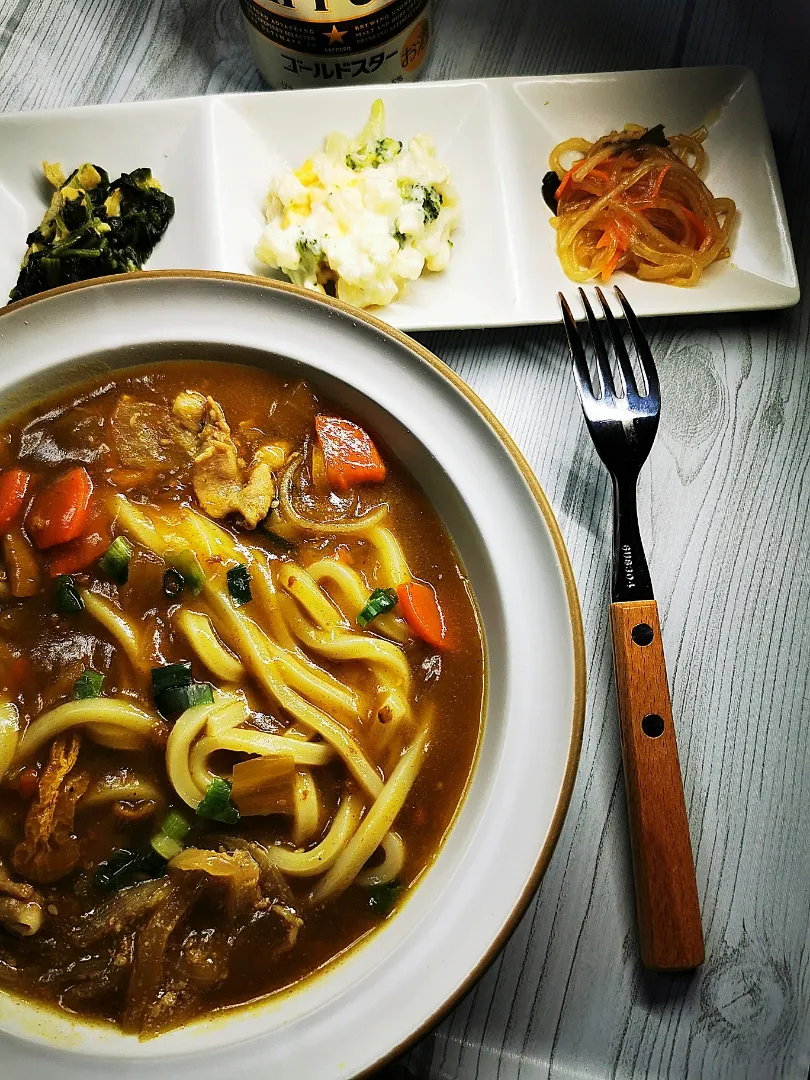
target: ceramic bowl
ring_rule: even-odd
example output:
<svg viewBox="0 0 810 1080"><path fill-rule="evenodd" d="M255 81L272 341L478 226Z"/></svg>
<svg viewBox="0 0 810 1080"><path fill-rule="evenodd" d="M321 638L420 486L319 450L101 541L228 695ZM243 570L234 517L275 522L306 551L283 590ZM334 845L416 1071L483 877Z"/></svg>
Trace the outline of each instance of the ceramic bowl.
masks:
<svg viewBox="0 0 810 1080"><path fill-rule="evenodd" d="M274 1080L329 1080L370 1071L434 1023L490 961L527 905L551 856L571 794L581 741L584 703L584 647L576 590L559 529L538 483L509 436L464 383L420 345L372 317L290 286L232 275L168 271L125 276L62 289L5 309L0 316L0 414L6 414L56 389L111 368L164 359L214 359L294 370L367 423L416 477L446 523L468 573L481 610L488 658L488 698L482 739L472 781L444 845L404 905L379 930L293 991L198 1022L142 1043L109 1027L92 1026L0 994L0 1059L4 1076L86 1080L118 1074L136 1080L217 1080L271 1075Z"/></svg>

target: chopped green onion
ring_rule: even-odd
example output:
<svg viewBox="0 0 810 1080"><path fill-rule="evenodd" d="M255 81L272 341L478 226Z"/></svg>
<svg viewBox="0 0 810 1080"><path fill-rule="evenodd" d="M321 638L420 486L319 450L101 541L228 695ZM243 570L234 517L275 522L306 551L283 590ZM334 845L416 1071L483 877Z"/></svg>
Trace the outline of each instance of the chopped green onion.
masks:
<svg viewBox="0 0 810 1080"><path fill-rule="evenodd" d="M182 573L171 567L165 571L163 578L163 592L168 598L173 599L177 597L184 591L186 583Z"/></svg>
<svg viewBox="0 0 810 1080"><path fill-rule="evenodd" d="M204 571L195 553L190 549L184 549L179 551L165 553L164 558L167 563L182 576L185 584L192 596L196 597L201 592L206 580Z"/></svg>
<svg viewBox="0 0 810 1080"><path fill-rule="evenodd" d="M213 689L209 683L191 683L190 685L170 688L155 696L155 703L160 714L166 718L178 715L195 706L214 703Z"/></svg>
<svg viewBox="0 0 810 1080"><path fill-rule="evenodd" d="M217 776L211 783L203 800L198 806L196 811L199 816L229 824L234 824L239 820L240 815L238 810L231 801L231 783Z"/></svg>
<svg viewBox="0 0 810 1080"><path fill-rule="evenodd" d="M116 849L106 860L98 865L93 877L93 882L96 887L104 891L113 891L130 885L140 880L162 876L165 872L166 860L153 850L146 853L135 852L125 849Z"/></svg>
<svg viewBox="0 0 810 1080"><path fill-rule="evenodd" d="M234 606L239 607L251 601L252 597L250 583L250 574L247 566L240 564L228 570L226 576L228 589Z"/></svg>
<svg viewBox="0 0 810 1080"><path fill-rule="evenodd" d="M167 690L190 685L192 681L192 670L190 661L182 661L173 664L151 669L152 691L155 698Z"/></svg>
<svg viewBox="0 0 810 1080"><path fill-rule="evenodd" d="M397 595L394 589L378 589L373 591L364 607L357 616L357 622L363 628L376 617L389 611L397 604Z"/></svg>
<svg viewBox="0 0 810 1080"><path fill-rule="evenodd" d="M191 829L191 825L177 809L171 809L163 820L159 831L150 840L151 847L160 857L168 861L184 849L183 841Z"/></svg>
<svg viewBox="0 0 810 1080"><path fill-rule="evenodd" d="M63 614L76 614L83 610L84 604L72 576L63 574L56 577L55 600L57 611Z"/></svg>
<svg viewBox="0 0 810 1080"><path fill-rule="evenodd" d="M404 886L394 882L384 883L368 887L369 907L383 916L387 915L395 904Z"/></svg>
<svg viewBox="0 0 810 1080"><path fill-rule="evenodd" d="M125 537L119 535L111 544L99 561L99 569L114 582L121 585L126 582L128 575L128 564L135 550Z"/></svg>
<svg viewBox="0 0 810 1080"><path fill-rule="evenodd" d="M155 853L167 862L173 858L183 850L184 845L160 831L150 839L150 845Z"/></svg>
<svg viewBox="0 0 810 1080"><path fill-rule="evenodd" d="M72 696L73 700L81 700L101 697L101 691L104 680L104 675L100 673L88 668L82 674L73 685Z"/></svg>
<svg viewBox="0 0 810 1080"><path fill-rule="evenodd" d="M173 840L182 841L187 835L191 829L192 825L181 812L175 809L170 809L160 825L160 830Z"/></svg>

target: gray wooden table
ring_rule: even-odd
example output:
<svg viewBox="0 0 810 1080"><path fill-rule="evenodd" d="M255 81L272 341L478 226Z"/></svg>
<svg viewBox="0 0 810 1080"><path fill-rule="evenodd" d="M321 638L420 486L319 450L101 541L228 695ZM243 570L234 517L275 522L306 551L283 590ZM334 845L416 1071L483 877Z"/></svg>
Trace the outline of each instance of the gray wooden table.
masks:
<svg viewBox="0 0 810 1080"><path fill-rule="evenodd" d="M810 1065L810 727L808 601L810 597L810 303L773 315L673 319L649 324L666 400L661 432L642 482L642 522L661 608L707 942L707 962L694 978L653 977L639 968L607 616L610 491L579 419L559 328L425 334L422 339L480 393L521 445L556 510L574 566L584 613L588 654L589 700L580 770L565 828L539 893L513 937L487 974L436 1030L384 1075L491 1080L604 1077L807 1078ZM810 291L810 7L790 0L567 0L561 4L516 0L447 0L436 4L435 46L427 77L514 75L744 62L760 76L778 158L802 285ZM0 111L259 89L235 0L0 0Z"/></svg>

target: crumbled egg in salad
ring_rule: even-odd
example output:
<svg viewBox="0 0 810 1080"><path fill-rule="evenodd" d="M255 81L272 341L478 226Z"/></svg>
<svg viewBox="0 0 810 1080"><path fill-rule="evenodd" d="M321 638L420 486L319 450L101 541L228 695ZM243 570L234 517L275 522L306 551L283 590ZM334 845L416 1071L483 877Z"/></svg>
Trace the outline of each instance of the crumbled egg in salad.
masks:
<svg viewBox="0 0 810 1080"><path fill-rule="evenodd" d="M256 257L270 267L281 269L295 284L336 297L358 307L389 304L407 291L409 281L418 279L425 268L435 272L447 268L453 244L450 238L460 219L459 200L446 166L437 159L433 139L423 134L414 136L405 150L402 143L384 135L384 102L376 100L368 124L354 140L339 131L327 136L324 151L314 153L298 170L280 173L273 179L265 205L266 224L256 248Z"/></svg>

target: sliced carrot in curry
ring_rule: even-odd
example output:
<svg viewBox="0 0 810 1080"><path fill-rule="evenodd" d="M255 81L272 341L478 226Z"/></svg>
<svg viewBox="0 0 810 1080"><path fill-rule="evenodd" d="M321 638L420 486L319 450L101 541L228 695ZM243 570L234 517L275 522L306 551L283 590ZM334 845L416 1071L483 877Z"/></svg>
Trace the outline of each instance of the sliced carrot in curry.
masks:
<svg viewBox="0 0 810 1080"><path fill-rule="evenodd" d="M55 577L64 574L73 574L86 569L102 555L111 542L111 524L108 516L97 500L92 503L85 532L73 540L55 547L52 552L48 570L49 577Z"/></svg>
<svg viewBox="0 0 810 1080"><path fill-rule="evenodd" d="M36 545L42 550L73 540L84 532L88 521L93 484L85 468L80 466L69 470L46 486L36 495L27 519L27 528Z"/></svg>
<svg viewBox="0 0 810 1080"><path fill-rule="evenodd" d="M48 568L49 577L55 577L65 574L74 574L87 568L103 554L110 542L109 537L97 531L92 531L69 542L59 547L51 561Z"/></svg>
<svg viewBox="0 0 810 1080"><path fill-rule="evenodd" d="M22 469L15 468L0 473L0 528L5 527L13 522L21 511L30 479L30 474Z"/></svg>
<svg viewBox="0 0 810 1080"><path fill-rule="evenodd" d="M412 631L429 644L437 648L449 648L449 637L443 614L433 589L430 585L416 580L399 585L396 591L401 610Z"/></svg>
<svg viewBox="0 0 810 1080"><path fill-rule="evenodd" d="M367 432L352 422L339 417L319 415L314 418L317 436L324 457L327 478L331 487L339 491L345 491L358 484L370 482L382 482L386 476L386 468L375 446Z"/></svg>

